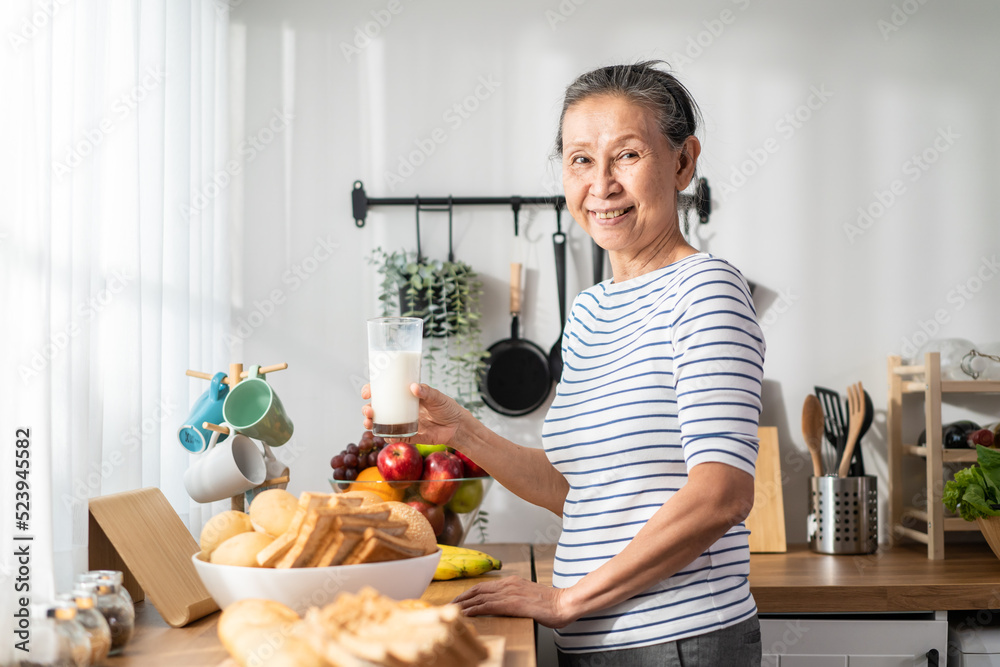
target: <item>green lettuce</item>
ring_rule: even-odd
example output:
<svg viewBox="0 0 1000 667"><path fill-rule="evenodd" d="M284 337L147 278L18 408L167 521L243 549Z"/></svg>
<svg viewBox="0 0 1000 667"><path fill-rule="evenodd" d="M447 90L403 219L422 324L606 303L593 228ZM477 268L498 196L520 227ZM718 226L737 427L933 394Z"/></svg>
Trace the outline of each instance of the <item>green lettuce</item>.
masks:
<svg viewBox="0 0 1000 667"><path fill-rule="evenodd" d="M1000 451L977 445L977 464L956 472L953 479L945 484L942 496L942 502L947 509L958 514L967 521L974 521L977 517L990 516L1000 516L1000 510L993 507L1000 507Z"/></svg>

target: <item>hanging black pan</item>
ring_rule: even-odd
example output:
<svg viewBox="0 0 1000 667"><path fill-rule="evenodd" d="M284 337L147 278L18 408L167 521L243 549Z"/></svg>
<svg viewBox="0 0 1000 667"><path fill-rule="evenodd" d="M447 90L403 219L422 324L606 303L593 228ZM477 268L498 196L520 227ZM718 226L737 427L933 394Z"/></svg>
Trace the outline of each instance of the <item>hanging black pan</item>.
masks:
<svg viewBox="0 0 1000 667"><path fill-rule="evenodd" d="M484 373L480 385L480 391L485 403L496 412L508 416L522 416L535 410L545 401L549 393L551 384L548 356L539 346L532 342L519 337L521 264L513 263L511 267L510 302L512 321L510 338L494 343L489 349Z"/></svg>
<svg viewBox="0 0 1000 667"><path fill-rule="evenodd" d="M562 369L562 362L561 349L563 332L566 322L566 235L561 228L561 206L556 203L556 215L557 227L553 237L557 283L557 296L560 318L560 326L559 337L550 350L549 355L549 370L552 381L558 383L561 377Z"/></svg>

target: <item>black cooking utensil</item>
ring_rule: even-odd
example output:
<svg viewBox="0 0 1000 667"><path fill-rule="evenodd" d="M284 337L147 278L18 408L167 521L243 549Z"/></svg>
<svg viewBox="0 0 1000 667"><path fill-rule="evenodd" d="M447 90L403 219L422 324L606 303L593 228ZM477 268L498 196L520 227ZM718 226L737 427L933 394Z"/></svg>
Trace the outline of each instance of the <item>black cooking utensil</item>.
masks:
<svg viewBox="0 0 1000 667"><path fill-rule="evenodd" d="M865 411L865 416L859 434L857 443L849 472L849 476L865 476L865 469L862 452L862 445L864 436L871 426L873 422L874 412L873 402L867 391L864 391Z"/></svg>
<svg viewBox="0 0 1000 667"><path fill-rule="evenodd" d="M557 295L560 318L560 330L559 337L550 350L548 357L549 371L551 380L557 383L560 379L562 370L562 357L561 352L562 336L566 321L566 236L561 229L561 205L556 204L556 220L557 228L553 236L557 285Z"/></svg>
<svg viewBox="0 0 1000 667"><path fill-rule="evenodd" d="M595 285L603 280L604 268L604 257L605 253L604 249L592 240L593 281Z"/></svg>
<svg viewBox="0 0 1000 667"><path fill-rule="evenodd" d="M824 417L824 434L834 451L836 465L829 469L835 469L840 460L843 449L846 443L847 431L847 422L846 413L839 393L816 385L814 389L823 407Z"/></svg>
<svg viewBox="0 0 1000 667"><path fill-rule="evenodd" d="M485 369L480 386L480 391L486 404L496 412L509 416L519 416L527 414L538 408L548 396L551 385L548 356L539 346L532 342L519 337L520 295L521 264L514 262L511 266L510 310L512 318L510 338L496 342L489 349Z"/></svg>

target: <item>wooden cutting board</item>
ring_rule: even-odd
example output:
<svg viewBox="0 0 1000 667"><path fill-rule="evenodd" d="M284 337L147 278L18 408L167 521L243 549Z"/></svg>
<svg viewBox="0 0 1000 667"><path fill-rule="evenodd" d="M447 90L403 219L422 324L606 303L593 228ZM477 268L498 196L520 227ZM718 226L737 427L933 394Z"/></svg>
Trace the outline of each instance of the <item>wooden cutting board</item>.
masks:
<svg viewBox="0 0 1000 667"><path fill-rule="evenodd" d="M758 427L759 449L756 465L754 505L745 523L750 532L749 547L751 553L783 553L787 551L784 514L782 480L777 427Z"/></svg>

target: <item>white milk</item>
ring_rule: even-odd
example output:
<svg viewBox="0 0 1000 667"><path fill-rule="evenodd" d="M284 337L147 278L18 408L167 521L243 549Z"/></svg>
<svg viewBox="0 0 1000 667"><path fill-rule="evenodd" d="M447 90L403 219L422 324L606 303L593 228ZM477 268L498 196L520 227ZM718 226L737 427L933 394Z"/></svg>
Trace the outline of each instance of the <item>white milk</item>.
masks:
<svg viewBox="0 0 1000 667"><path fill-rule="evenodd" d="M412 424L415 432L418 419L419 400L413 396L409 388L411 383L420 383L421 353L414 351L385 351L370 353L369 366L371 394L377 433L379 426Z"/></svg>

